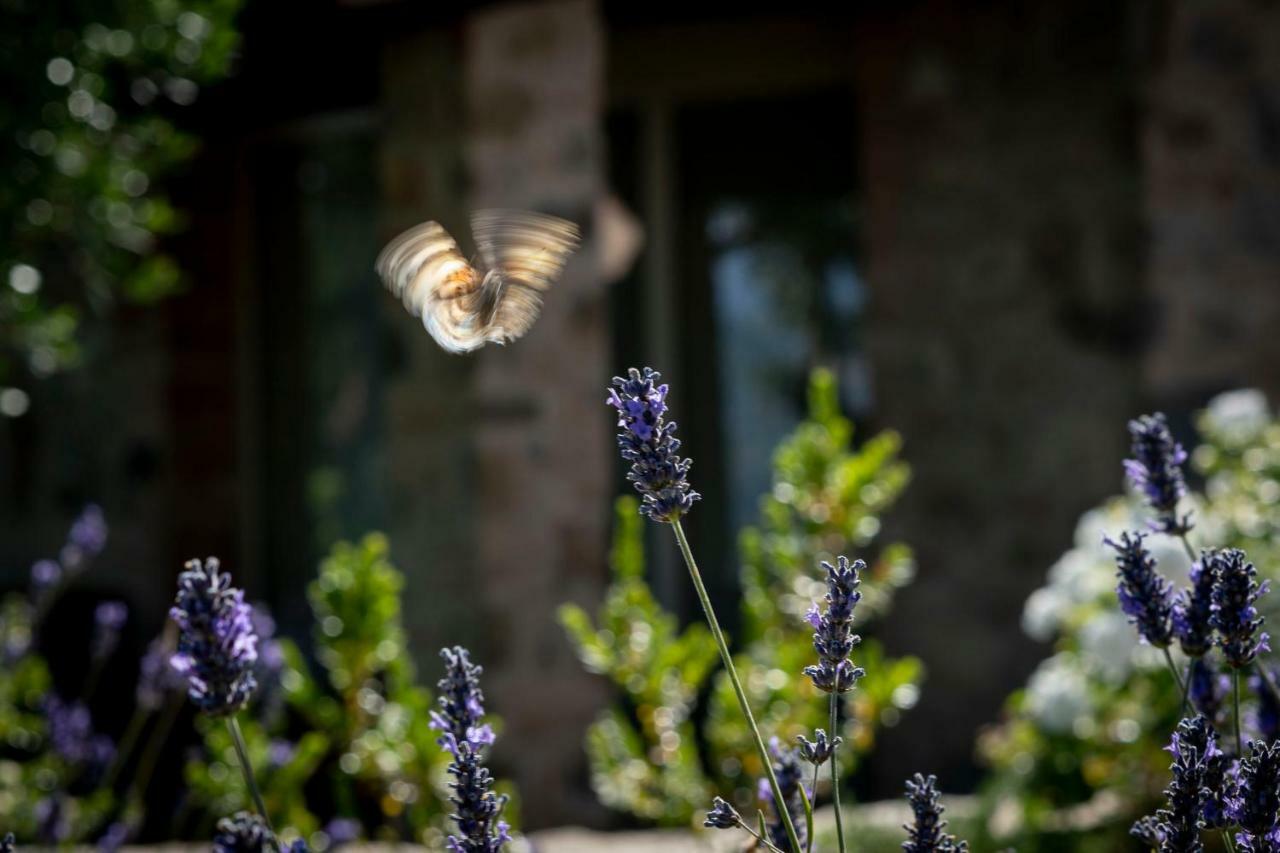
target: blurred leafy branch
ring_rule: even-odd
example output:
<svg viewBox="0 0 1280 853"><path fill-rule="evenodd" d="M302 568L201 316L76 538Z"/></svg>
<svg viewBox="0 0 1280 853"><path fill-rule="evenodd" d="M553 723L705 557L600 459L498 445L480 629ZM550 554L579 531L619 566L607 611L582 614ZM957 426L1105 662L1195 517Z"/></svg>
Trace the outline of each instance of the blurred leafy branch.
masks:
<svg viewBox="0 0 1280 853"><path fill-rule="evenodd" d="M0 89L0 171L7 177L0 185L0 389L11 388L0 404L0 414L22 414L27 396L19 387L77 365L83 355L88 319L104 317L119 302L151 304L178 289L181 277L173 260L161 251L157 239L178 229L182 219L156 183L167 171L193 157L196 140L179 131L174 118L197 98L200 88L227 75L240 38L233 22L244 0L0 0Z"/></svg>
<svg viewBox="0 0 1280 853"><path fill-rule="evenodd" d="M621 692L618 705L603 712L587 732L586 744L595 790L606 805L660 825L687 826L705 807L713 788L746 803L762 770L726 676L716 668L717 652L705 627L697 622L681 630L674 615L663 610L646 582L641 523L634 498L620 498L611 564L613 579L595 619L575 604L561 606L559 617L586 668L608 677ZM775 450L771 491L762 499L760 521L740 534L742 615L735 662L763 728L785 742L826 724L825 702L800 672L813 656L811 633L803 619L805 608L825 592L817 562L841 554L865 557L880 529L879 516L891 506L909 480L909 468L897 458L901 439L892 432L881 433L854 450L852 423L839 412L834 376L821 369L811 376L808 418ZM869 672L847 704L843 735L859 756L872 749L876 727L893 722L916 701L923 668L915 658L886 659L875 640L863 640L857 662ZM909 582L914 572L910 550L899 543L882 548L865 576L859 626L888 611L894 591ZM716 676L703 708L700 699L707 677ZM845 761L841 770L852 775L857 762Z"/></svg>

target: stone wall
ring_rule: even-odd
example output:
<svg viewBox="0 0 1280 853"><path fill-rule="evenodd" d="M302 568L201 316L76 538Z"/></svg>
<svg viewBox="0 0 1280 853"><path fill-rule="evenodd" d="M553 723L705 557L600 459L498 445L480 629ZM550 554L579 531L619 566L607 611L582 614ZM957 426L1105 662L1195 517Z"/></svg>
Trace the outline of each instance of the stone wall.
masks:
<svg viewBox="0 0 1280 853"><path fill-rule="evenodd" d="M870 351L876 379L877 421L903 431L914 480L886 521L886 533L916 547L920 574L878 633L894 653L917 653L929 666L921 703L886 735L873 760L869 783L879 792L895 789L912 769L938 773L948 791L974 783L972 746L978 727L997 718L1001 701L1047 652L1020 633L1021 604L1069 541L1078 513L1119 488L1125 421L1138 406L1139 379L1135 365L1141 324L1141 221L1129 45L1131 22L1112 4L1040 4L949 13L943 3L860 27L858 48L869 282L873 292Z"/></svg>
<svg viewBox="0 0 1280 853"><path fill-rule="evenodd" d="M1154 57L1141 139L1146 180L1145 209L1150 232L1150 255L1146 274L1157 311L1155 340L1143 363L1143 379L1153 395L1187 404L1224 388L1250 385L1264 388L1274 400L1280 398L1280 220L1280 6L1244 0L1207 4L1183 0L1169 4L1159 35L1160 50Z"/></svg>

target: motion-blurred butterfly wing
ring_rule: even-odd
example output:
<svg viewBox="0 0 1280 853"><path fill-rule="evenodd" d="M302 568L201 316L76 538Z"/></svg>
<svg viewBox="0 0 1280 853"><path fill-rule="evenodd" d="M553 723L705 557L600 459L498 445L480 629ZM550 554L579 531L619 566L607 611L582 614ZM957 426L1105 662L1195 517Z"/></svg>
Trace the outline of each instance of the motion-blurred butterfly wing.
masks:
<svg viewBox="0 0 1280 853"><path fill-rule="evenodd" d="M443 349L454 352L472 351L487 342L504 343L522 336L536 319L541 303L541 295L561 272L568 257L578 244L578 229L571 223L553 217L515 211L481 211L472 216L473 231L483 266L478 270L466 261L456 243L440 225L432 221L412 228L392 240L378 256L375 267L384 284L401 299L412 315L421 316L426 329Z"/></svg>
<svg viewBox="0 0 1280 853"><path fill-rule="evenodd" d="M472 230L481 261L487 273L483 289L482 308L490 311L488 323L493 340L513 340L523 335L533 324L541 307L542 295L562 273L568 258L580 243L578 227L563 219L529 212L502 210L477 211L472 217Z"/></svg>

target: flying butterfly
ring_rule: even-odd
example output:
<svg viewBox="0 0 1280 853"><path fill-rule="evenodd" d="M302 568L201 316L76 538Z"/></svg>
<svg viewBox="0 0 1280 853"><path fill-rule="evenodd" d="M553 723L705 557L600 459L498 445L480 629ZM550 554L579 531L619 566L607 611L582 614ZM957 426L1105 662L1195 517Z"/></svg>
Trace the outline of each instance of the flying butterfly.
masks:
<svg viewBox="0 0 1280 853"><path fill-rule="evenodd" d="M385 286L398 296L412 315L421 317L426 329L440 346L450 352L470 352L490 342L502 344L523 336L536 320L544 294L557 279L580 240L579 227L563 219L536 213L506 210L482 210L471 216L472 232L480 259L475 266L462 255L455 240L436 222L425 222L398 235L380 253L374 265Z"/></svg>

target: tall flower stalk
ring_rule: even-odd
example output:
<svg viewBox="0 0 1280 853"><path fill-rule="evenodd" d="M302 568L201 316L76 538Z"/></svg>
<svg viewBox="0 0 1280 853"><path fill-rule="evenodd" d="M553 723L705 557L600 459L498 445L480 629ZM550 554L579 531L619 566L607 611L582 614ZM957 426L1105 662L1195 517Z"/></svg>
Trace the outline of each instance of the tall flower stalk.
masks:
<svg viewBox="0 0 1280 853"><path fill-rule="evenodd" d="M251 766L236 714L247 704L257 687L254 670L257 659L257 636L253 629L250 608L241 589L232 586L230 574L220 571L219 561L211 556L204 561L192 560L186 563L178 581L178 593L169 615L179 628L177 649L170 659L171 668L186 679L188 697L205 715L224 718L230 733L247 788L259 814L274 839L274 831Z"/></svg>
<svg viewBox="0 0 1280 853"><path fill-rule="evenodd" d="M1256 570L1242 550L1230 548L1208 552L1203 559L1211 566L1214 579L1212 594L1211 619L1223 656L1232 672L1233 690L1233 708L1236 737L1237 756L1244 754L1240 710L1240 672L1253 664L1259 652L1269 650L1268 634L1259 630L1264 622L1255 605L1268 586L1266 582L1258 583Z"/></svg>
<svg viewBox="0 0 1280 853"><path fill-rule="evenodd" d="M1124 532L1117 541L1104 536L1103 543L1114 550L1118 577L1117 594L1122 610L1136 628L1143 641L1161 650L1170 671L1182 694L1184 706L1187 700L1187 683L1179 672L1168 649L1173 637L1174 594L1172 585L1158 572L1155 561L1145 544L1145 534Z"/></svg>
<svg viewBox="0 0 1280 853"><path fill-rule="evenodd" d="M1233 792L1228 789L1230 775L1226 756L1218 749L1216 732L1204 716L1181 720L1167 749L1173 755L1172 778L1165 790L1166 807L1139 821L1131 829L1130 834L1165 853L1204 850L1200 834L1205 830L1223 830L1225 846L1231 850L1230 836L1225 831L1231 821L1236 819Z"/></svg>
<svg viewBox="0 0 1280 853"><path fill-rule="evenodd" d="M765 741L760 732L732 659L731 654L680 521L699 497L686 481L691 461L676 455L681 443L675 437L676 423L665 421L668 386L660 383L660 374L647 367L642 370L631 368L626 377L614 377L606 402L618 410L618 443L622 457L632 465L628 477L642 497L641 512L651 520L670 524L732 687L751 734L775 802L785 802ZM791 852L798 853L803 849L790 814L785 808L779 811Z"/></svg>
<svg viewBox="0 0 1280 853"><path fill-rule="evenodd" d="M935 775L926 777L917 772L906 784L906 796L913 812L913 822L904 826L908 833L908 839L901 847L907 853L968 853L968 844L964 841L957 841L954 835L945 832L948 823L942 817L945 810L941 803Z"/></svg>
<svg viewBox="0 0 1280 853"><path fill-rule="evenodd" d="M1131 457L1124 461L1124 469L1130 482L1144 497L1156 516L1149 522L1153 530L1181 538L1191 560L1196 559L1186 537L1192 526L1190 513L1178 515L1178 505L1187 492L1182 467L1187 458L1186 451L1172 436L1163 412L1142 416L1130 422L1128 428L1131 439Z"/></svg>
<svg viewBox="0 0 1280 853"><path fill-rule="evenodd" d="M454 758L448 769L453 778L451 802L457 810L451 815L459 830L459 835L447 838L448 849L454 853L497 853L511 839L508 824L500 818L507 799L492 792L493 779L483 762L486 750L496 741L493 730L484 720L484 698L479 683L481 668L471 662L468 651L460 646L441 650L446 665L445 676L439 682L439 711L431 712L431 727L442 733L437 743Z"/></svg>
<svg viewBox="0 0 1280 853"><path fill-rule="evenodd" d="M832 733L838 732L839 695L853 690L865 671L851 662L849 656L862 639L851 630L854 610L861 598L859 573L867 568L862 560L851 563L843 556L838 556L835 566L825 561L821 564L826 572L827 592L824 597L826 608L820 611L815 604L806 616L814 631L813 642L819 663L806 667L804 671L816 688L829 695L829 723ZM837 758L833 748L829 758L838 846L843 853L845 846L840 802Z"/></svg>

